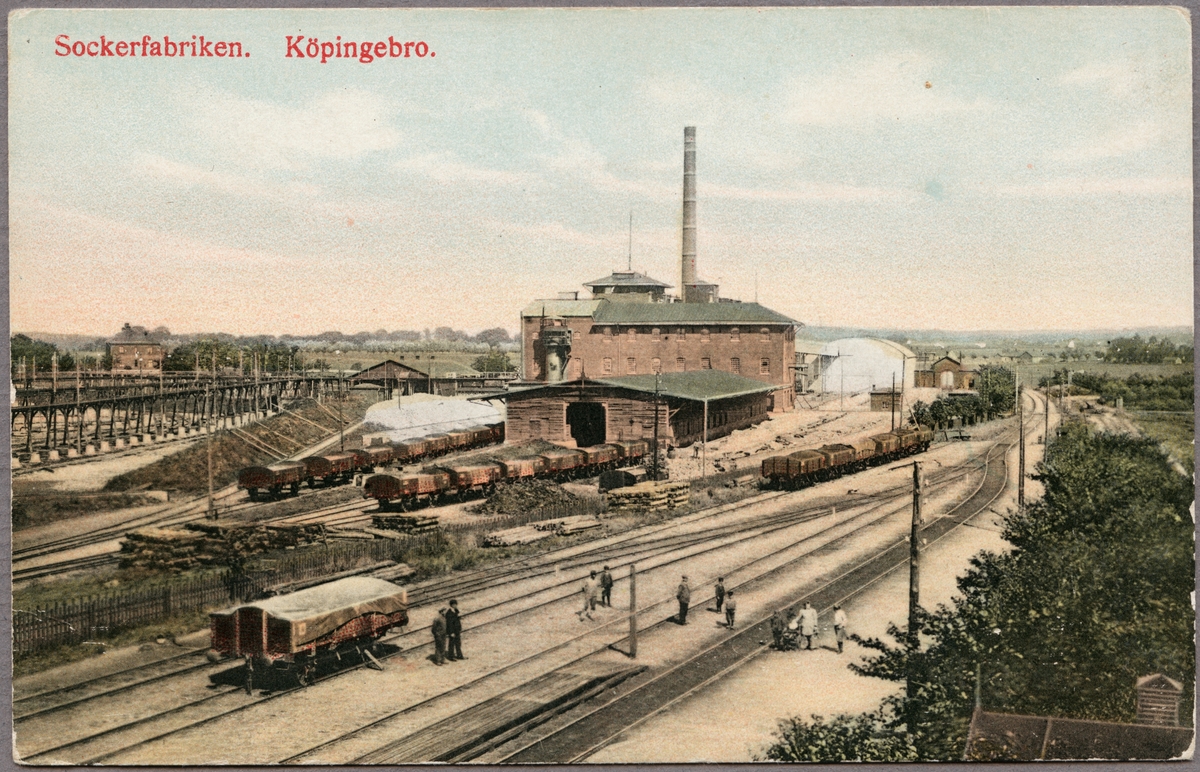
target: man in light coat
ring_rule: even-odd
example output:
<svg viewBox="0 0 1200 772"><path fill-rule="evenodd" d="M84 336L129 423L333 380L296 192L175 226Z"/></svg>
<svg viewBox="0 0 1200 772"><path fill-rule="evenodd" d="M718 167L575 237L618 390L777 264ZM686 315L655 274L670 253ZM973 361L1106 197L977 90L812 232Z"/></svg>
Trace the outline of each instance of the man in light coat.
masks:
<svg viewBox="0 0 1200 772"><path fill-rule="evenodd" d="M848 619L846 614L840 605L835 605L833 621L835 635L839 654L843 652L843 646L847 636L847 629Z"/></svg>
<svg viewBox="0 0 1200 772"><path fill-rule="evenodd" d="M805 639L805 648L811 650L813 647L813 637L817 634L818 620L818 612L812 607L810 603L806 602L800 614L800 636Z"/></svg>
<svg viewBox="0 0 1200 772"><path fill-rule="evenodd" d="M690 589L687 576L683 574L681 582L677 590L676 597L679 604L679 611L677 621L679 625L687 625L687 615L690 602Z"/></svg>

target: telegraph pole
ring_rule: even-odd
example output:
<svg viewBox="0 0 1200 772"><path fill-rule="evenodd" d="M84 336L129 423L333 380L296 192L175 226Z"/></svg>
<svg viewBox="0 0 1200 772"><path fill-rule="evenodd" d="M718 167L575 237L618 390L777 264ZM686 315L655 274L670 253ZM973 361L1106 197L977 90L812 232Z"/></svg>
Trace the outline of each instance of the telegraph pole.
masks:
<svg viewBox="0 0 1200 772"><path fill-rule="evenodd" d="M922 522L922 481L920 463L913 461L913 503L910 542L910 574L908 628L907 633L908 667L906 683L906 694L909 702L906 720L907 730L910 735L915 732L916 713L914 700L917 692L913 661L919 648L919 576L920 550L919 533Z"/></svg>
<svg viewBox="0 0 1200 772"><path fill-rule="evenodd" d="M890 399L891 421L891 431L895 431L896 426L895 413L895 377L893 371L892 376L892 385Z"/></svg>
<svg viewBox="0 0 1200 772"><path fill-rule="evenodd" d="M1044 429L1043 444L1048 446L1049 440L1049 426L1050 384L1048 380L1047 385L1047 390L1045 399L1044 412Z"/></svg>
<svg viewBox="0 0 1200 772"><path fill-rule="evenodd" d="M655 413L654 418L653 441L654 445L653 452L653 461L652 480L660 480L660 465L659 432L660 410L660 393L661 373L655 372Z"/></svg>
<svg viewBox="0 0 1200 772"><path fill-rule="evenodd" d="M636 660L637 652L637 611L636 588L636 565L631 563L630 568L630 583L629 592L630 596L629 609L629 627L630 657Z"/></svg>
<svg viewBox="0 0 1200 772"><path fill-rule="evenodd" d="M1022 402L1019 380L1019 375L1015 376L1016 388L1017 411L1019 426L1019 469L1018 492L1018 509L1023 510L1024 506L1025 474L1025 427L1023 419L1023 400Z"/></svg>
<svg viewBox="0 0 1200 772"><path fill-rule="evenodd" d="M207 463L208 485L207 510L207 518L213 520L217 520L217 515L214 503L213 450L212 438L213 428L210 411L209 416L207 438ZM209 390L206 388L206 403L208 402Z"/></svg>

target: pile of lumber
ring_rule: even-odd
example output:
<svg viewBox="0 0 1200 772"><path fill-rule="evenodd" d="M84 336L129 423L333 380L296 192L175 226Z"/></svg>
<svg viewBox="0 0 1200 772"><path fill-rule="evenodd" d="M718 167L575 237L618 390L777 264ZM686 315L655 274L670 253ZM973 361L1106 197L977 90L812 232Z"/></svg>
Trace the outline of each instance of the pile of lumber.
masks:
<svg viewBox="0 0 1200 772"><path fill-rule="evenodd" d="M324 526L319 524L275 525L243 525L237 526L189 523L181 529L143 528L128 532L122 541L120 564L122 568L136 567L182 571L201 566L228 564L233 560L276 550L300 547L324 541L327 535Z"/></svg>
<svg viewBox="0 0 1200 772"><path fill-rule="evenodd" d="M528 544L556 535L553 531L541 531L531 525L527 525L494 532L484 535L481 546L490 547L502 547Z"/></svg>
<svg viewBox="0 0 1200 772"><path fill-rule="evenodd" d="M379 530L395 532L405 534L418 534L435 532L440 529L439 519L435 516L425 515L374 515L372 519L372 527Z"/></svg>
<svg viewBox="0 0 1200 772"><path fill-rule="evenodd" d="M607 494L608 508L610 512L652 512L683 507L689 503L690 484L686 482L649 481L611 491Z"/></svg>
<svg viewBox="0 0 1200 772"><path fill-rule="evenodd" d="M540 521L532 524L534 528L540 531L549 531L558 535L567 535L596 528L600 528L602 524L599 519L592 515L580 515Z"/></svg>

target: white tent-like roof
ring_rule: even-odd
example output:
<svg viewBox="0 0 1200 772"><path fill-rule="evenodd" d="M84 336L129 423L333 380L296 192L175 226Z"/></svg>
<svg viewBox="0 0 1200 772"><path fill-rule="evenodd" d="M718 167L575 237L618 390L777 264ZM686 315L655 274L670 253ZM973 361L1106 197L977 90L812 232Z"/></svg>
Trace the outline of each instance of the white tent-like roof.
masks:
<svg viewBox="0 0 1200 772"><path fill-rule="evenodd" d="M894 377L897 390L914 388L914 373L917 359L915 353L903 345L888 340L876 338L847 338L829 342L822 347L821 355L826 364L822 369L821 388L826 393L855 393L891 388Z"/></svg>

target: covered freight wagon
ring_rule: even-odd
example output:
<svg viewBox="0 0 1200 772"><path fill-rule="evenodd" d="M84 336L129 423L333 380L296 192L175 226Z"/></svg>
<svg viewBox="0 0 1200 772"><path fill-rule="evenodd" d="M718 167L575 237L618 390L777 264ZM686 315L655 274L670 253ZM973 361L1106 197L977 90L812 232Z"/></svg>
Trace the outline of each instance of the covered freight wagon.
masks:
<svg viewBox="0 0 1200 772"><path fill-rule="evenodd" d="M211 613L211 646L219 653L235 657L249 657L261 662L286 665L303 686L312 681L319 654L370 645L391 629L408 623L406 590L384 580L362 577L350 577L296 592Z"/></svg>
<svg viewBox="0 0 1200 772"><path fill-rule="evenodd" d="M297 493L300 485L306 478L306 465L300 461L285 461L263 466L248 467L239 472L238 488L248 490L250 500L257 500L259 490L267 491L272 496L278 496L284 487L290 487L292 493Z"/></svg>

